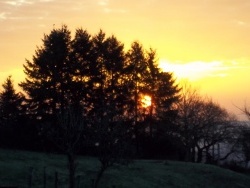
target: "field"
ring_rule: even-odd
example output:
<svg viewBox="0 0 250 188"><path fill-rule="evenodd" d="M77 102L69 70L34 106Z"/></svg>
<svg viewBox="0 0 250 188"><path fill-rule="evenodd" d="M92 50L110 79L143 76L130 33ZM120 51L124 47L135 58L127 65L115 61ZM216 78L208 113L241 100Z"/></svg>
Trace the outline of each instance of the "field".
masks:
<svg viewBox="0 0 250 188"><path fill-rule="evenodd" d="M250 188L250 176L238 173L218 167L210 165L168 161L139 160L140 161L135 161L127 166L116 165L105 172L104 176L100 183L100 188L166 188L164 187L173 188L177 187L180 188L196 188L215 187L219 188L223 187L232 188ZM45 188L44 184L49 188L55 187L55 174L58 173L58 188L62 188L67 187L68 183L67 176L67 164L66 157L62 155L40 153L9 150L4 150L0 149L0 187L5 186L16 186L20 188L27 188L31 181L32 188ZM90 188L92 179L94 179L99 166L99 163L97 159L89 157L80 157L78 163L79 167L77 172L78 180L77 184L79 188ZM46 177L46 183L44 180L44 173Z"/></svg>

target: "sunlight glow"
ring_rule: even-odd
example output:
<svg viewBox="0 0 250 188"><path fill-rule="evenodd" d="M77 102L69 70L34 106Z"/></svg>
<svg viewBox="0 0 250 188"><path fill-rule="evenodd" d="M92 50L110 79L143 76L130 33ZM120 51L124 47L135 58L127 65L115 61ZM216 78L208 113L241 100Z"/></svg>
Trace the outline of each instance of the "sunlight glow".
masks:
<svg viewBox="0 0 250 188"><path fill-rule="evenodd" d="M141 100L142 106L143 108L147 108L147 107L151 106L151 97L148 95L143 95L142 99Z"/></svg>
<svg viewBox="0 0 250 188"><path fill-rule="evenodd" d="M199 61L184 63L182 63L178 62L174 63L167 60L160 60L159 63L159 68L160 68L164 71L169 72L173 72L177 79L181 79L185 78L192 80L196 80L205 77L209 76L210 77L224 77L228 75L225 73L220 73L228 69L228 67L224 66L222 61L217 61L207 62Z"/></svg>
<svg viewBox="0 0 250 188"><path fill-rule="evenodd" d="M160 1L152 0L140 1L128 0L124 1L106 0L76 0L72 1L66 0L0 0L0 21L1 25L0 36L0 48L1 52L0 59L0 86L10 74L18 90L18 84L25 79L22 65L27 61L24 59L32 60L36 47L42 45L42 37L53 29L58 29L64 24L70 27L72 38L76 29L83 27L89 34L94 36L102 29L107 37L114 35L124 46L125 51L129 50L132 42L137 41L141 43L146 50L150 47L156 50L156 56L159 61L159 66L163 71L172 72L175 80L178 84L183 80L189 81L196 87L202 89L203 94L211 97L222 105L239 113L235 106L241 107L246 99L250 101L250 89L249 84L250 74L250 56L249 49L250 17L248 12L249 0L176 0L164 0ZM142 95L138 102L143 109L141 102Z"/></svg>
<svg viewBox="0 0 250 188"><path fill-rule="evenodd" d="M5 72L1 72L0 70L0 85L2 85L4 83L8 76L12 76L12 80L14 81L14 85L15 89L17 89L18 92L20 89L18 85L19 82L24 80L25 79L25 75L22 69L12 69Z"/></svg>

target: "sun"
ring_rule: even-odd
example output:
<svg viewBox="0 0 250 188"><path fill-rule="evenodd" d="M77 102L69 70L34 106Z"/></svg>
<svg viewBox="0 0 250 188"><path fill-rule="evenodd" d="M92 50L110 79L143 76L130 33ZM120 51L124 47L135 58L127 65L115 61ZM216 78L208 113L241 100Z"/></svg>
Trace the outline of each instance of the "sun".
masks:
<svg viewBox="0 0 250 188"><path fill-rule="evenodd" d="M148 95L143 95L141 100L142 106L143 108L147 108L147 107L151 106L151 97Z"/></svg>

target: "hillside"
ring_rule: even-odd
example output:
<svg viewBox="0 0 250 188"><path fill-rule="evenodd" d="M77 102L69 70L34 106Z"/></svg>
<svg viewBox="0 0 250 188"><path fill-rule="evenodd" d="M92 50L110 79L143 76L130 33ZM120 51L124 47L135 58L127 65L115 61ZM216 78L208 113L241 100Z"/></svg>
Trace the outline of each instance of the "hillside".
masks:
<svg viewBox="0 0 250 188"><path fill-rule="evenodd" d="M250 187L250 178L249 176L214 166L202 164L198 164L179 162L167 161L139 160L141 161L136 161L127 166L123 166L117 165L109 169L105 174L100 183L100 188L110 188L114 187L119 188L158 188L173 187L184 188L193 187L201 188L209 187L246 188ZM59 155L30 152L5 150L0 150L0 186L17 186L20 188L28 187L29 177L32 177L32 187L36 188L40 188L44 187L44 168L46 173L46 188L54 187L55 178L55 172L58 172L58 188L67 187L67 169L66 157ZM85 157L81 157L79 161L78 176L79 174L79 187L90 187L91 181L95 176L99 163L95 158ZM31 174L31 167L33 168L32 175Z"/></svg>

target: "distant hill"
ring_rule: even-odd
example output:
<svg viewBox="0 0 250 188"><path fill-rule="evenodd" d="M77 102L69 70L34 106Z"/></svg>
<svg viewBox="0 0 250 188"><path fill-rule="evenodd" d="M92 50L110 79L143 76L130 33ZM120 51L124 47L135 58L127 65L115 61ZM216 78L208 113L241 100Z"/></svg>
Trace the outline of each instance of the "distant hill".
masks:
<svg viewBox="0 0 250 188"><path fill-rule="evenodd" d="M148 160L137 160L127 166L117 165L106 171L100 183L100 188L110 188L114 187L119 188L177 188L204 188L208 187L219 188L250 188L250 175L242 174L218 167L210 165L189 163L172 161ZM61 188L67 187L67 166L66 157L62 155L50 154L8 150L0 150L0 186L17 186L20 188L27 188L31 176L32 178L32 188L44 188L44 172L46 172L46 188L54 187L55 178L55 172L58 172L58 187ZM80 157L78 172L78 188L86 188L91 187L91 180L95 177L99 164L97 159L90 157Z"/></svg>

